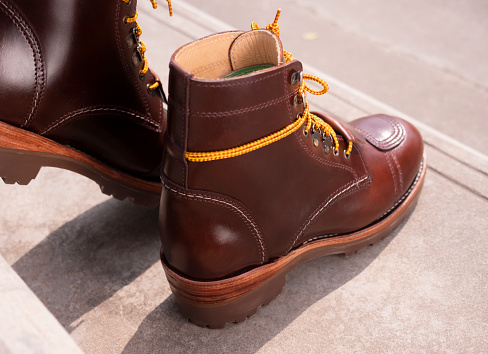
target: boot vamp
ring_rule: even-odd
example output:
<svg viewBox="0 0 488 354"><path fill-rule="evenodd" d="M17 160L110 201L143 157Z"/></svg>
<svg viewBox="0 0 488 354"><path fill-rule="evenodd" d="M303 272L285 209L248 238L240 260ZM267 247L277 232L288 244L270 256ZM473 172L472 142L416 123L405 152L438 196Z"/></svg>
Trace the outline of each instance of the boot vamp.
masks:
<svg viewBox="0 0 488 354"><path fill-rule="evenodd" d="M361 229L377 221L386 215L400 203L414 182L422 164L423 144L420 134L417 129L407 122L398 118L385 115L376 115L357 119L349 124L349 132L354 135L356 142L369 174L368 183L360 188L353 187L342 195L337 197L335 202L331 202L311 224L297 242L299 244L313 238L346 233ZM355 159L354 152L350 158Z"/></svg>
<svg viewBox="0 0 488 354"><path fill-rule="evenodd" d="M162 159L162 147L164 131L156 131L136 122L125 114L118 115L111 112L99 112L91 116L86 116L79 120L73 120L52 132L48 137L62 144L70 146L91 156L112 167L124 172L147 180L160 181L160 167Z"/></svg>

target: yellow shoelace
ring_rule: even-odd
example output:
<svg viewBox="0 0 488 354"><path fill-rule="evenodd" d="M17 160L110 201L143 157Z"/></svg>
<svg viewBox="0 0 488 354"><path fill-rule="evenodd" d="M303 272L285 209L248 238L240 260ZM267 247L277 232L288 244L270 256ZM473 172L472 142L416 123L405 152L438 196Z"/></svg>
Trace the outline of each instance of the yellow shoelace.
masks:
<svg viewBox="0 0 488 354"><path fill-rule="evenodd" d="M144 54L145 54L147 48L144 42L139 39L142 34L142 30L136 21L138 17L137 11L134 16L126 18L125 21L127 23L136 23L136 29L135 34L137 38L138 42L140 46L139 51L142 57L142 62L140 72L140 76L143 77L148 72L149 68L148 61ZM157 81L147 87L151 92L160 86L160 82ZM168 4L169 13L171 17L173 12L171 0L166 0ZM157 8L157 0L150 0L154 10ZM131 0L122 0L124 3L129 4Z"/></svg>
<svg viewBox="0 0 488 354"><path fill-rule="evenodd" d="M334 142L334 153L338 154L339 148L339 143L334 129L320 118L310 112L308 102L306 98L306 92L316 95L320 95L325 94L328 90L328 84L322 79L312 75L307 74L303 74L303 79L298 92L299 102L304 105L304 109L296 121L290 124L281 130L265 137L241 146L225 150L209 152L187 152L185 155L186 159L193 162L203 162L224 159L239 156L258 149L289 136L300 128L305 123L304 133L307 134L311 128L316 129L320 129L327 137L331 137ZM269 24L266 28L280 37L280 29L278 24L278 20L281 13L280 8L275 17L274 22ZM304 80L308 80L316 82L322 86L322 90L314 90L305 84ZM287 63L293 60L292 53L288 52L284 50L284 56ZM352 141L349 141L347 150L345 152L346 156L349 156L353 147ZM259 29L258 23L253 22L251 26L253 31Z"/></svg>

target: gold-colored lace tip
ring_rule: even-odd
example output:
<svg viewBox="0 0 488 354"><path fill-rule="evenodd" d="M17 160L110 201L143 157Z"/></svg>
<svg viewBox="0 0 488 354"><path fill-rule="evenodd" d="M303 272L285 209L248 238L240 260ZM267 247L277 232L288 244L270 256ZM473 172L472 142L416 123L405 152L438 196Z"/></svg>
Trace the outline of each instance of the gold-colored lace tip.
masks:
<svg viewBox="0 0 488 354"><path fill-rule="evenodd" d="M170 16L173 16L173 10L171 0L167 0L169 12Z"/></svg>

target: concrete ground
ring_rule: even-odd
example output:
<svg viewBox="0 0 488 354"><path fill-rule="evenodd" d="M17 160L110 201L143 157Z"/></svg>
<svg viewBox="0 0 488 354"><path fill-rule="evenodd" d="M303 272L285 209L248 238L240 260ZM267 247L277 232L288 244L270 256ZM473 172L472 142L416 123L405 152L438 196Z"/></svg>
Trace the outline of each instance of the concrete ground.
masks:
<svg viewBox="0 0 488 354"><path fill-rule="evenodd" d="M291 272L281 295L250 319L239 325L229 325L223 330L203 329L185 321L179 313L158 259L160 243L157 228L158 211L140 208L104 196L93 181L67 171L45 168L29 186L0 186L0 253L84 352L91 353L112 353L329 352L459 352L488 353L488 159L483 150L486 145L486 66L479 56L486 55L486 46L482 46L488 11L481 1L465 5L455 2L408 2L415 8L401 7L402 2L367 1L368 7L358 1L273 1L220 2L174 1L175 18L168 18L163 3L157 11L152 10L148 1L140 0L139 14L150 65L165 79L169 57L177 47L201 36L232 27L247 29L253 19L263 26L272 20L276 7L281 6L284 11L281 23L284 46L307 65L307 72L324 76L332 87L327 95L313 101L312 105L347 120L381 111L415 119L424 137L429 167L424 188L417 206L406 222L387 239L352 257L333 256L316 259ZM411 33L395 32L396 25L413 27ZM453 46L468 54L449 53ZM471 107L469 113L460 117L463 107ZM470 30L464 38L460 30ZM461 98L451 92L455 87Z"/></svg>
<svg viewBox="0 0 488 354"><path fill-rule="evenodd" d="M487 129L485 121L488 113L488 2L484 0L459 1L453 0L395 0L292 0L234 1L206 0L203 6L201 0L187 0L187 2L202 9L240 29L249 29L251 21L255 21L262 27L272 21L277 8L282 8L282 15L280 19L282 38L288 50L301 60L327 73L341 81L402 111L473 148L486 152L488 148ZM174 8L178 11L178 1Z"/></svg>

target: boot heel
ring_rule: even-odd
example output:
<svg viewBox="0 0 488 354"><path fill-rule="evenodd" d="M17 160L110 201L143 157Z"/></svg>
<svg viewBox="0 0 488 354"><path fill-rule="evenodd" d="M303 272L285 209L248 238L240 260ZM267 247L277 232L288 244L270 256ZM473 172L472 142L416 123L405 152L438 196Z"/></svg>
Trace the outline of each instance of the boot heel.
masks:
<svg viewBox="0 0 488 354"><path fill-rule="evenodd" d="M0 121L0 176L6 184L13 184L17 183L21 185L26 185L36 177L42 165L39 160L41 158L34 153L32 146L36 146L31 136L26 132L21 129L12 126Z"/></svg>
<svg viewBox="0 0 488 354"><path fill-rule="evenodd" d="M163 260L163 266L172 291L178 306L183 315L193 323L201 327L218 328L224 328L227 323L239 323L254 315L260 306L266 305L280 294L286 282L286 275L279 273L272 274L268 279L257 279L252 272L224 280L204 282L194 281L183 277L173 272Z"/></svg>
<svg viewBox="0 0 488 354"><path fill-rule="evenodd" d="M27 185L34 179L35 179L41 167L38 161L38 157L26 154L22 151L0 148L0 176L5 184L12 184Z"/></svg>

